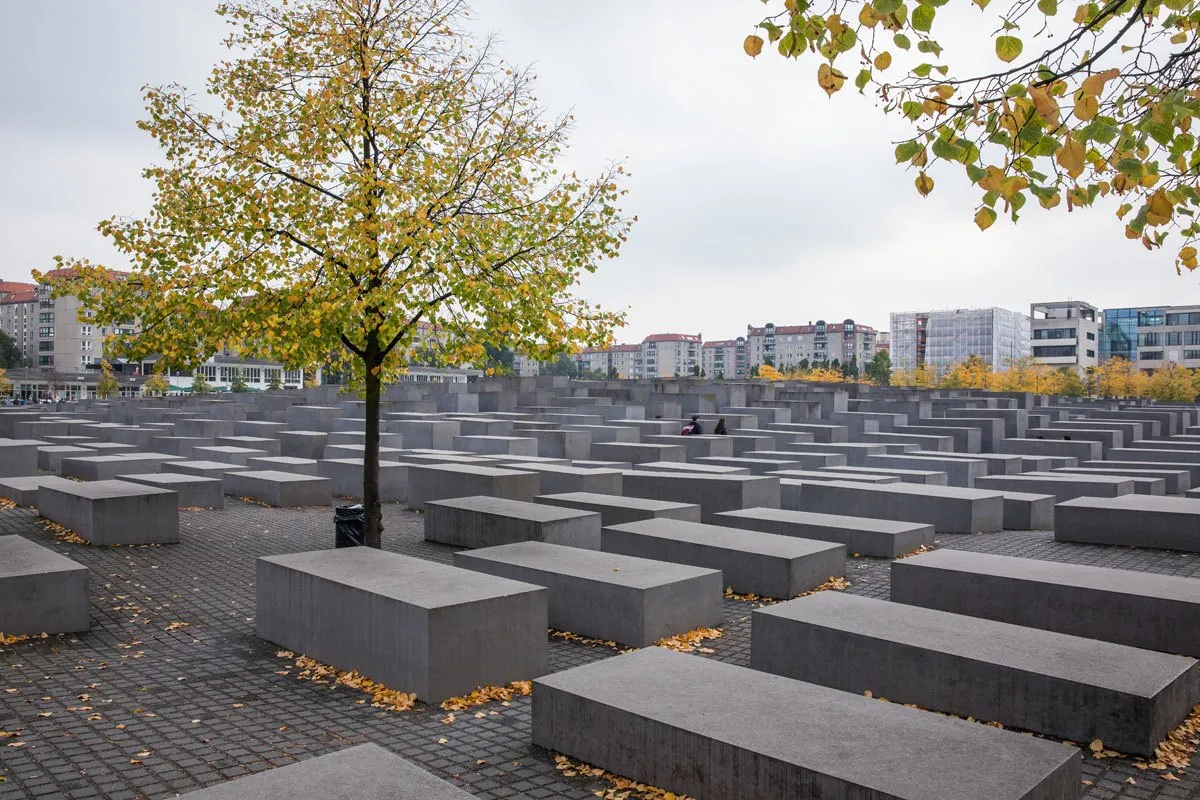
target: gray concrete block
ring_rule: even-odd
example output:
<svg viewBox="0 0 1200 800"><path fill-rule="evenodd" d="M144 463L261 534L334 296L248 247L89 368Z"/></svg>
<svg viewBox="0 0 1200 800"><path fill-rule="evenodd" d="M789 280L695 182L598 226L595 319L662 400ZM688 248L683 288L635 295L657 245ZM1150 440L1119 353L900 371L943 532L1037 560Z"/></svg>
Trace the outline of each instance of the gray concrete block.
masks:
<svg viewBox="0 0 1200 800"><path fill-rule="evenodd" d="M690 461L704 457L734 457L733 443L727 436L700 435L692 436L684 436L676 433L664 435L650 435L642 437L642 443L683 446L685 453L685 460Z"/></svg>
<svg viewBox="0 0 1200 800"><path fill-rule="evenodd" d="M948 474L943 471L880 467L846 467L826 467L822 471L840 475L844 475L851 479L860 474L876 476L883 475L896 477L900 482L924 485L948 486Z"/></svg>
<svg viewBox="0 0 1200 800"><path fill-rule="evenodd" d="M413 448L444 449L452 449L454 436L462 435L461 422L453 420L397 420L389 423L393 430L399 434L406 447Z"/></svg>
<svg viewBox="0 0 1200 800"><path fill-rule="evenodd" d="M590 458L596 460L604 460L623 461L635 464L661 461L682 462L686 460L686 450L684 446L676 444L669 444L614 442L594 442L591 447Z"/></svg>
<svg viewBox="0 0 1200 800"><path fill-rule="evenodd" d="M365 442L366 436L364 431L336 431L328 434L326 441L326 448L335 445L354 445L365 449ZM405 447L403 437L399 434L380 431L378 444L383 448L389 448L399 450ZM361 457L361 449L355 456ZM328 456L332 457L343 457L341 456Z"/></svg>
<svg viewBox="0 0 1200 800"><path fill-rule="evenodd" d="M578 430L532 430L523 432L521 436L527 436L534 439L537 443L537 455L544 457L574 459L589 459L592 439L591 434Z"/></svg>
<svg viewBox="0 0 1200 800"><path fill-rule="evenodd" d="M1100 442L1075 440L1069 441L1029 438L1013 438L1000 441L997 445L997 451L1006 454L1041 456L1071 457L1081 460L1093 460L1102 458L1102 447ZM1110 454L1117 452L1111 449Z"/></svg>
<svg viewBox="0 0 1200 800"><path fill-rule="evenodd" d="M1031 474L980 477L976 481L976 488L983 490L1010 491L1053 495L1059 503L1078 497L1116 497L1134 493L1134 484L1131 479L1111 476L1072 475L1055 473Z"/></svg>
<svg viewBox="0 0 1200 800"><path fill-rule="evenodd" d="M751 451L743 453L741 457L753 459L763 459L776 461L783 460L800 463L798 469L803 470L817 470L832 466L844 466L848 464L847 457L839 453L813 453L797 451L770 450L768 451Z"/></svg>
<svg viewBox="0 0 1200 800"><path fill-rule="evenodd" d="M930 713L661 648L647 648L536 679L532 698L532 739L536 745L663 789L713 800L737 800L823 797L880 800L1064 800L1081 797L1081 757L1077 748Z"/></svg>
<svg viewBox="0 0 1200 800"><path fill-rule="evenodd" d="M0 439L0 478L30 476L36 475L38 468L38 447L47 446L46 442L38 440L14 439Z"/></svg>
<svg viewBox="0 0 1200 800"><path fill-rule="evenodd" d="M781 470L803 469L802 462L792 459L775 459L738 457L707 457L695 459L694 463L698 465L709 465L742 468L747 474L760 475L771 474Z"/></svg>
<svg viewBox="0 0 1200 800"><path fill-rule="evenodd" d="M1164 652L1200 657L1200 579L952 550L942 549L894 562L891 566L891 597L893 601Z"/></svg>
<svg viewBox="0 0 1200 800"><path fill-rule="evenodd" d="M767 423L763 427L768 430L786 432L810 434L814 436L814 441L821 443L833 443L848 442L849 429L845 426L817 423Z"/></svg>
<svg viewBox="0 0 1200 800"><path fill-rule="evenodd" d="M1181 469L1172 469L1166 464L1163 469L1112 468L1098 467L1063 467L1053 471L1057 473L1074 474L1091 474L1121 476L1133 478L1151 478L1160 479L1163 483L1163 493L1173 495L1181 494L1190 488L1191 476L1187 470Z"/></svg>
<svg viewBox="0 0 1200 800"><path fill-rule="evenodd" d="M64 526L92 544L107 545L174 543L179 541L177 494L173 491L116 480L101 480L89 482L66 481L55 484L45 484L39 489L38 506L40 516Z"/></svg>
<svg viewBox="0 0 1200 800"><path fill-rule="evenodd" d="M538 456L537 440L529 437L507 436L476 436L465 435L454 437L453 448L482 455L515 455Z"/></svg>
<svg viewBox="0 0 1200 800"><path fill-rule="evenodd" d="M752 593L769 597L790 598L843 574L845 570L846 549L843 545L728 527L660 518L604 527L601 538L601 549L608 552L721 570L725 585L740 593Z"/></svg>
<svg viewBox="0 0 1200 800"><path fill-rule="evenodd" d="M324 449L328 434L320 431L312 431L292 430L279 432L278 437L281 443L280 455L284 456L317 460L324 456Z"/></svg>
<svg viewBox="0 0 1200 800"><path fill-rule="evenodd" d="M85 481L107 481L115 479L119 474L156 473L161 471L163 462L158 459L144 459L133 456L109 455L73 456L61 458L59 464L60 473L64 477L76 478Z"/></svg>
<svg viewBox="0 0 1200 800"><path fill-rule="evenodd" d="M236 447L262 451L268 456L281 456L281 443L279 438L242 435L216 437L214 446L223 446Z"/></svg>
<svg viewBox="0 0 1200 800"><path fill-rule="evenodd" d="M718 514L716 521L720 525L794 537L843 544L849 553L882 558L893 558L913 551L922 546L932 546L935 538L934 526L926 524L778 509L751 508Z"/></svg>
<svg viewBox="0 0 1200 800"><path fill-rule="evenodd" d="M81 632L89 629L88 568L74 561L20 536L0 536L0 634L14 636Z"/></svg>
<svg viewBox="0 0 1200 800"><path fill-rule="evenodd" d="M318 466L318 460L285 456L277 456L275 457L254 457L248 458L246 468L252 470L271 470L310 475L319 475Z"/></svg>
<svg viewBox="0 0 1200 800"><path fill-rule="evenodd" d="M61 482L71 482L57 476L49 475L15 477L0 479L0 498L4 498L26 507L36 507L38 503L38 493L41 485L51 485Z"/></svg>
<svg viewBox="0 0 1200 800"><path fill-rule="evenodd" d="M165 436L156 435L149 438L148 447L155 451L179 456L190 459L196 447L214 446L216 442L215 438L199 437Z"/></svg>
<svg viewBox="0 0 1200 800"><path fill-rule="evenodd" d="M83 447L67 445L48 445L37 448L38 469L49 472L59 472L62 458L95 456L96 451Z"/></svg>
<svg viewBox="0 0 1200 800"><path fill-rule="evenodd" d="M1145 496L1136 494L1112 498L1082 497L1058 504L1055 513L1054 528L1056 540L1133 547L1157 548L1200 553L1200 500L1191 498Z"/></svg>
<svg viewBox="0 0 1200 800"><path fill-rule="evenodd" d="M326 444L323 450L321 459L326 460L353 459L363 459L365 451L365 445L359 444ZM399 448L380 446L378 452L380 461L400 461L405 451Z"/></svg>
<svg viewBox="0 0 1200 800"><path fill-rule="evenodd" d="M904 483L876 485L847 481L805 483L800 498L801 510L835 514L851 513L857 516L932 524L938 532L969 533L998 531L1003 529L1003 498L997 491L953 487L923 486Z"/></svg>
<svg viewBox="0 0 1200 800"><path fill-rule="evenodd" d="M364 474L363 460L359 458L341 458L337 459L324 459L317 462L317 474L329 480L331 493L336 496L359 499L363 498ZM393 503L407 502L408 494L408 471L410 465L398 462L380 461L378 472L379 495L382 502Z"/></svg>
<svg viewBox="0 0 1200 800"><path fill-rule="evenodd" d="M975 461L982 461L986 466L986 475L1018 474L1027 469L1047 469L1051 466L1049 460L1035 457L1024 457L1019 455L988 453L959 453L944 451L935 451L917 450L906 455L915 456L927 456L939 458Z"/></svg>
<svg viewBox="0 0 1200 800"><path fill-rule="evenodd" d="M241 470L227 473L222 477L225 493L239 498L243 497L272 506L284 507L328 506L331 502L331 484L328 478L284 472L265 470L261 471Z"/></svg>
<svg viewBox="0 0 1200 800"><path fill-rule="evenodd" d="M649 462L633 465L633 470L638 471L661 472L668 472L684 474L715 475L748 475L752 473L747 467L717 465L709 463L677 462Z"/></svg>
<svg viewBox="0 0 1200 800"><path fill-rule="evenodd" d="M528 462L497 462L502 466L511 467L523 471L535 473L539 476L539 491L545 494L555 494L575 492L583 492L616 495L622 494L622 469L609 468L605 469L593 469L555 464L543 464Z"/></svg>
<svg viewBox="0 0 1200 800"><path fill-rule="evenodd" d="M193 449L192 458L196 460L204 460L220 462L246 467L248 459L252 457L266 457L272 454L260 449L231 446L214 445L214 446L197 447Z"/></svg>
<svg viewBox="0 0 1200 800"><path fill-rule="evenodd" d="M224 496L221 479L170 472L156 474L134 474L117 476L120 481L170 490L177 494L177 504L179 508L224 508Z"/></svg>
<svg viewBox="0 0 1200 800"><path fill-rule="evenodd" d="M866 457L864 466L874 468L894 468L945 472L948 485L961 488L973 488L976 479L987 475L987 463L981 460L909 454L890 454Z"/></svg>
<svg viewBox="0 0 1200 800"><path fill-rule="evenodd" d="M538 495L535 500L540 503L600 513L602 526L606 526L657 518L676 519L695 522L701 522L700 505L612 495L601 493L574 492Z"/></svg>
<svg viewBox="0 0 1200 800"><path fill-rule="evenodd" d="M494 436L505 437L510 436L513 430L513 420L482 417L456 417L454 421L459 425L460 432L454 436ZM452 441L445 446L453 448Z"/></svg>
<svg viewBox="0 0 1200 800"><path fill-rule="evenodd" d="M424 539L469 548L490 547L524 541L536 541L593 550L599 550L601 519L599 513L530 502L487 496L468 496L429 502L425 504Z"/></svg>
<svg viewBox="0 0 1200 800"><path fill-rule="evenodd" d="M837 592L822 592L752 612L751 668L858 694L868 691L893 701L1085 743L1097 739L1116 751L1152 756L1157 745L1188 716L1200 697L1200 672L1194 659L1073 636Z"/></svg>
<svg viewBox="0 0 1200 800"><path fill-rule="evenodd" d="M417 465L409 466L409 489L408 506L415 509L423 509L428 502L442 499L483 495L493 497L531 501L539 493L540 479L536 473L518 470L470 464L437 464Z"/></svg>
<svg viewBox="0 0 1200 800"><path fill-rule="evenodd" d="M779 508L780 504L779 478L772 476L734 475L710 475L641 471L635 470L623 473L623 491L626 496L694 504L701 507L702 521L711 521L716 513L752 507Z"/></svg>
<svg viewBox="0 0 1200 800"><path fill-rule="evenodd" d="M175 422L174 429L174 435L182 437L196 437L216 439L216 438L234 435L235 420L215 419L196 419L180 419Z"/></svg>
<svg viewBox="0 0 1200 800"><path fill-rule="evenodd" d="M454 553L455 566L547 587L549 624L553 628L636 647L648 647L659 639L699 628L720 626L722 618L722 576L719 571L547 543L543 541L528 541Z"/></svg>
<svg viewBox="0 0 1200 800"><path fill-rule="evenodd" d="M259 558L257 562L257 633L262 638L344 670L354 670L393 689L417 693L418 699L433 703L469 693L481 685L501 685L538 676L546 670L547 589L363 546Z"/></svg>
<svg viewBox="0 0 1200 800"><path fill-rule="evenodd" d="M846 443L805 443L785 444L780 447L786 452L828 454L843 455L846 459L846 464L853 466L868 466L868 457L886 455L887 451L885 445L848 442ZM820 466L834 466L837 464L826 464Z"/></svg>
<svg viewBox="0 0 1200 800"><path fill-rule="evenodd" d="M282 767L263 771L182 795L189 800L275 800L282 797L291 800L334 800L339 797L357 800L470 800L473 796L375 744L363 744Z"/></svg>
<svg viewBox="0 0 1200 800"><path fill-rule="evenodd" d="M169 472L206 477L221 478L223 482L223 488L227 493L230 485L227 477L233 473L247 471L246 467L221 462L203 461L173 461L163 465L163 472Z"/></svg>
<svg viewBox="0 0 1200 800"><path fill-rule="evenodd" d="M1051 530L1054 528L1056 496L1022 492L1001 491L1004 500L1003 509L1003 525L1006 530Z"/></svg>

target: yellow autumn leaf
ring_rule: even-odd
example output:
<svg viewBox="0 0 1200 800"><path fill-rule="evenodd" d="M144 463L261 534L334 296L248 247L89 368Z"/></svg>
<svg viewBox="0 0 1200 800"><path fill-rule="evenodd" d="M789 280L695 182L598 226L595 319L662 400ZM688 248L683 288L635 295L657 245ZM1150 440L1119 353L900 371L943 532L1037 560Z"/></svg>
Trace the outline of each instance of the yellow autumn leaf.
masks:
<svg viewBox="0 0 1200 800"><path fill-rule="evenodd" d="M759 35L749 35L744 39L743 47L746 54L752 57L757 57L762 51L764 44L764 40Z"/></svg>
<svg viewBox="0 0 1200 800"><path fill-rule="evenodd" d="M924 197L931 193L934 187L934 182L932 178L927 175L924 171L921 171L917 178L915 179L914 184L918 192Z"/></svg>
<svg viewBox="0 0 1200 800"><path fill-rule="evenodd" d="M818 69L818 84L825 92L829 97L841 89L846 79L846 76L828 64L822 63Z"/></svg>
<svg viewBox="0 0 1200 800"><path fill-rule="evenodd" d="M890 53L886 51L883 51L876 56L873 62L876 69L885 70L892 64L892 57Z"/></svg>

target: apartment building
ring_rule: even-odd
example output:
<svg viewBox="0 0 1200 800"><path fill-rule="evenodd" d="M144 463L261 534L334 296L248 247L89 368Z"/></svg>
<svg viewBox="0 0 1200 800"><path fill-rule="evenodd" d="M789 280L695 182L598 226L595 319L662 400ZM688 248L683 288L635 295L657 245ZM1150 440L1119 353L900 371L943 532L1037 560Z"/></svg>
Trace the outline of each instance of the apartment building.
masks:
<svg viewBox="0 0 1200 800"><path fill-rule="evenodd" d="M701 366L702 374L708 377L723 378L743 378L748 376L749 369L745 336L734 339L712 341L703 343L701 351Z"/></svg>
<svg viewBox="0 0 1200 800"><path fill-rule="evenodd" d="M1200 305L1185 306L1162 306L1104 309L1100 332L1099 358L1101 362L1113 357L1119 356L1127 359L1143 370L1151 370L1173 363L1192 368L1200 367Z"/></svg>
<svg viewBox="0 0 1200 800"><path fill-rule="evenodd" d="M1090 304L1080 301L1031 303L1030 312L1032 358L1037 362L1057 367L1071 366L1081 373L1099 364L1101 316L1099 310Z"/></svg>
<svg viewBox="0 0 1200 800"><path fill-rule="evenodd" d="M823 319L806 325L780 326L769 323L761 327L748 326L746 338L747 361L748 367L770 364L783 371L798 367L804 360L811 364L837 361L841 364L850 364L853 360L861 369L875 354L878 332L872 327L855 323L851 318L839 323L827 323Z"/></svg>
<svg viewBox="0 0 1200 800"><path fill-rule="evenodd" d="M109 335L133 335L139 331L136 323L131 321L112 326L97 326L80 313L83 304L74 296L53 297L49 283L42 283L37 288L36 354L32 364L39 368L70 372L98 366L104 355L104 340ZM110 269L109 273L111 280L124 280L127 274ZM56 276L60 271L52 271L47 277Z"/></svg>
<svg viewBox="0 0 1200 800"><path fill-rule="evenodd" d="M619 378L666 378L693 375L700 370L703 341L700 334L661 333L648 336L639 344L614 345L606 348L587 348L576 355L576 360L582 369L607 374L615 374Z"/></svg>
<svg viewBox="0 0 1200 800"><path fill-rule="evenodd" d="M37 285L30 283L0 281L0 329L11 338L21 350L26 364L33 363L36 351L36 320L38 300Z"/></svg>
<svg viewBox="0 0 1200 800"><path fill-rule="evenodd" d="M576 356L576 360L582 370L609 375L624 379L629 378L642 377L644 363L641 344L627 344L625 345L615 345L605 348L586 348Z"/></svg>
<svg viewBox="0 0 1200 800"><path fill-rule="evenodd" d="M1014 360L1031 356L1031 331L1030 318L1022 313L995 307L987 308L902 312L890 313L891 340L890 355L895 370L913 370L924 363L941 371L974 355L978 356L994 369L1006 369Z"/></svg>

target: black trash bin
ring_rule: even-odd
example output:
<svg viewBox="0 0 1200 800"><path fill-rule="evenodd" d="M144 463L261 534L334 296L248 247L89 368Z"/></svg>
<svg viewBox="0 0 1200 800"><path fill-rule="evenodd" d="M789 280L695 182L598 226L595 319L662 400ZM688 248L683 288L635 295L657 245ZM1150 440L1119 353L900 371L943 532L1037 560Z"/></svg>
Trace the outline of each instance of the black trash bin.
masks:
<svg viewBox="0 0 1200 800"><path fill-rule="evenodd" d="M363 504L335 507L335 548L365 546L365 512Z"/></svg>

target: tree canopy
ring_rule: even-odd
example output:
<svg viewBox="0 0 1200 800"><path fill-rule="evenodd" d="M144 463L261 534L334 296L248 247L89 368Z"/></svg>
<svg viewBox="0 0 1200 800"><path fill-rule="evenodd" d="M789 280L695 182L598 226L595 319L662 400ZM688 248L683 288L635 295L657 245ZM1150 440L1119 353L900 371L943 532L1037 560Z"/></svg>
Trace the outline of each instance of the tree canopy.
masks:
<svg viewBox="0 0 1200 800"><path fill-rule="evenodd" d="M458 363L482 363L487 346L505 346L541 358L580 345L601 345L621 318L579 298L573 291L580 276L616 254L632 221L618 207L622 166L613 163L589 180L561 167L573 119L545 114L535 101L533 73L501 62L490 41L476 42L465 33L462 0L231 0L218 6L231 25L228 59L215 66L207 85L208 101L176 85L145 89L147 116L140 124L162 147L162 159L143 173L155 186L153 207L145 218L110 218L99 228L134 265L128 280L109 282L103 269L82 259L62 259L56 292L76 294L99 325L137 315L142 333L113 344L134 356L159 352L168 363L192 366L226 346L301 369L340 353L347 361L352 385L362 389L366 403L364 474L367 543L379 547L378 436L380 386L412 357L421 323L437 326Z"/></svg>
<svg viewBox="0 0 1200 800"><path fill-rule="evenodd" d="M0 331L0 369L10 369L21 367L25 362L25 357L16 341L8 334L4 331Z"/></svg>
<svg viewBox="0 0 1200 800"><path fill-rule="evenodd" d="M829 96L841 90L851 74L860 93L874 95L885 113L900 115L911 124L913 135L895 145L895 159L915 171L914 187L923 196L934 190L934 171L959 167L981 194L974 218L980 229L988 229L1003 212L1015 221L1030 198L1046 209L1088 207L1112 193L1120 198L1117 214L1127 236L1152 249L1163 245L1169 232L1177 232L1176 270L1197 268L1200 142L1190 129L1200 110L1200 3L1195 0L1087 0L1060 8L1058 0L956 0L870 0L854 5L832 0L764 0L772 9L742 44L748 56L758 56L769 43L784 57L816 61L815 80ZM939 39L953 25L957 34L953 47Z"/></svg>
<svg viewBox="0 0 1200 800"><path fill-rule="evenodd" d="M101 360L101 374L97 382L95 392L98 398L106 399L120 393L120 386L113 373L111 365L107 360Z"/></svg>

